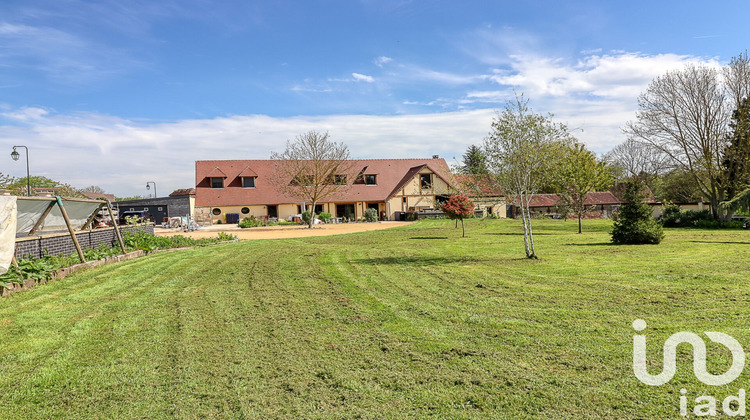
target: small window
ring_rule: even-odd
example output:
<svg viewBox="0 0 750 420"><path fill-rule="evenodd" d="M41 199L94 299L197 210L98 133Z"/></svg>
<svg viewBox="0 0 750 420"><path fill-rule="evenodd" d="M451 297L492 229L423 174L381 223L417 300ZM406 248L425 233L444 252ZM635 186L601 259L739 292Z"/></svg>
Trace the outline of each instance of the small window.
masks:
<svg viewBox="0 0 750 420"><path fill-rule="evenodd" d="M135 211L135 209L133 208L129 208L129 211Z"/></svg>
<svg viewBox="0 0 750 420"><path fill-rule="evenodd" d="M163 207L159 207L158 206L157 211L161 211L159 212L163 211Z"/></svg>
<svg viewBox="0 0 750 420"><path fill-rule="evenodd" d="M255 177L242 177L242 187L245 188L255 188Z"/></svg>
<svg viewBox="0 0 750 420"><path fill-rule="evenodd" d="M148 207L144 207L143 210L143 211L147 211L150 209Z"/></svg>
<svg viewBox="0 0 750 420"><path fill-rule="evenodd" d="M407 197L403 197L402 200L403 203L407 203Z"/></svg>
<svg viewBox="0 0 750 420"><path fill-rule="evenodd" d="M346 185L347 181L347 179L346 175L335 175L334 180L334 184L337 185Z"/></svg>
<svg viewBox="0 0 750 420"><path fill-rule="evenodd" d="M217 216L221 214L221 210L218 208L214 208L212 211L213 215L217 215Z"/></svg>
<svg viewBox="0 0 750 420"><path fill-rule="evenodd" d="M224 187L223 182L223 178L219 177L212 177L211 180L211 188L222 188Z"/></svg>
<svg viewBox="0 0 750 420"><path fill-rule="evenodd" d="M421 174L420 177L420 181L421 189L430 189L432 185L431 174Z"/></svg>
<svg viewBox="0 0 750 420"><path fill-rule="evenodd" d="M241 213L244 214L248 214L250 211L248 207L244 207L241 209Z"/></svg>
<svg viewBox="0 0 750 420"><path fill-rule="evenodd" d="M368 185L377 185L376 179L376 175L371 174L369 175L365 175L365 184Z"/></svg>

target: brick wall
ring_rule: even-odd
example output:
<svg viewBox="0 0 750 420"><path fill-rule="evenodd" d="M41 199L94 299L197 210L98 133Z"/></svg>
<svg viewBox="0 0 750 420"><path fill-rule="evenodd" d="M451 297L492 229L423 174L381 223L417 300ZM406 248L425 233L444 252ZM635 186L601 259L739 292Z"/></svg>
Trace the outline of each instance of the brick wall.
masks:
<svg viewBox="0 0 750 420"><path fill-rule="evenodd" d="M39 259L45 255L65 255L76 254L76 249L68 232L64 233L35 236L24 238L16 238L16 250L15 254L17 258L23 258L29 255ZM79 243L83 249L91 249L98 248L102 243L108 246L119 246L114 230L112 227L78 232L76 234ZM123 235L127 232L144 231L149 234L154 234L154 225L146 225L144 226L121 226L120 230Z"/></svg>

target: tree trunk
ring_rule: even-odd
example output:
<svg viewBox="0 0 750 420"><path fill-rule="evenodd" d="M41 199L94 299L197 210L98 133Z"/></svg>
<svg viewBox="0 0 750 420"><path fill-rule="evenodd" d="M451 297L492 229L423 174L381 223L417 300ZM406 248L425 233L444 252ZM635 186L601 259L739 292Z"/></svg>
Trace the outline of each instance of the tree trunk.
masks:
<svg viewBox="0 0 750 420"><path fill-rule="evenodd" d="M463 218L461 218L462 230L462 237L465 237L465 230Z"/></svg>
<svg viewBox="0 0 750 420"><path fill-rule="evenodd" d="M315 213L314 211L316 202L314 200L311 205L310 213L310 217L308 221L308 228L310 229L312 228L315 217Z"/></svg>
<svg viewBox="0 0 750 420"><path fill-rule="evenodd" d="M582 216L579 212L578 217L578 233L581 234L582 232Z"/></svg>
<svg viewBox="0 0 750 420"><path fill-rule="evenodd" d="M456 219L455 222L455 228L457 228L458 223L458 219Z"/></svg>
<svg viewBox="0 0 750 420"><path fill-rule="evenodd" d="M528 228L529 246L530 252L527 252L527 258L532 259L539 259L536 255L533 237L533 231L531 221L531 217L529 205L530 203L530 198L527 198L527 200L522 202L526 208L526 214L528 219L527 224Z"/></svg>

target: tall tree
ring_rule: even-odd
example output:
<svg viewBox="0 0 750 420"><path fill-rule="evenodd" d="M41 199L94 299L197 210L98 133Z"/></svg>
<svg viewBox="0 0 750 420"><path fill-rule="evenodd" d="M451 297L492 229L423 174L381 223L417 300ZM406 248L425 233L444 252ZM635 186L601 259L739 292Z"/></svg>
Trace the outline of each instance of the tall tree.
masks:
<svg viewBox="0 0 750 420"><path fill-rule="evenodd" d="M604 155L603 159L621 170L621 179L638 179L653 189L656 179L667 170L669 166L668 156L650 145L631 138L614 147L611 151Z"/></svg>
<svg viewBox="0 0 750 420"><path fill-rule="evenodd" d="M733 113L730 125L729 143L724 150L724 158L723 162L726 185L726 198L731 199L738 193L750 187L750 97L743 100L738 108Z"/></svg>
<svg viewBox="0 0 750 420"><path fill-rule="evenodd" d="M652 81L646 91L638 99L639 108L636 120L628 123L625 131L635 139L646 142L669 157L672 163L692 175L703 193L711 201L711 208L714 218L719 219L719 203L724 197L724 187L722 168L723 152L726 142L725 130L728 117L725 90L719 81L718 70L704 65L695 65L691 64L680 70L668 72Z"/></svg>
<svg viewBox="0 0 750 420"><path fill-rule="evenodd" d="M603 162L598 162L594 154L586 149L583 144L575 144L567 153L559 170L559 181L561 188L560 198L569 212L577 216L578 222L578 233L582 233L582 217L594 207L586 204L587 194L599 190L606 190L614 182L609 170Z"/></svg>
<svg viewBox="0 0 750 420"><path fill-rule="evenodd" d="M276 188L285 195L297 198L307 203L311 203L311 214L314 214L315 205L343 190L350 187L355 180L356 174L351 173L352 165L348 148L344 144L330 141L328 132L322 133L313 131L296 136L295 142L287 141L285 152L272 154L271 159L276 161ZM309 219L308 226L311 229L315 219L314 215Z"/></svg>
<svg viewBox="0 0 750 420"><path fill-rule="evenodd" d="M732 109L738 109L746 98L750 97L750 58L747 51L731 58L729 64L722 69L724 82L727 90Z"/></svg>
<svg viewBox="0 0 750 420"><path fill-rule="evenodd" d="M485 138L484 147L488 157L488 165L490 170L497 178L505 193L517 203L523 220L525 250L527 258L537 259L535 250L529 205L533 196L541 186L547 184L550 176L558 166L564 148L572 144L572 139L565 125L553 122L550 117L535 113L529 108L527 99L517 95L514 101L509 102L503 110L492 122L490 134Z"/></svg>
<svg viewBox="0 0 750 420"><path fill-rule="evenodd" d="M462 164L459 168L459 172L463 174L482 175L489 173L487 166L487 158L483 150L478 146L472 145L467 148L466 152L462 158Z"/></svg>

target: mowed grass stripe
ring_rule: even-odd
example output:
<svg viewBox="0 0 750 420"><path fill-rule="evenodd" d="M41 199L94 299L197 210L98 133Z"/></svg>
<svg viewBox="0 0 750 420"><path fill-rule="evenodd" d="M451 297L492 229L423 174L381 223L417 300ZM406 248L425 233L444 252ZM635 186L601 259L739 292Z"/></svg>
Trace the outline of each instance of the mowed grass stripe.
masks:
<svg viewBox="0 0 750 420"><path fill-rule="evenodd" d="M449 221L429 221L390 231L278 241L253 241L159 254L94 270L0 300L0 391L0 418L414 418L663 418L675 415L679 387L694 385L688 351L680 352L681 368L672 384L657 388L643 386L633 377L630 363L633 318L648 320L654 372L661 364L658 346L671 332L715 330L731 334L742 343L750 342L750 289L747 285L748 232L734 231L668 230L665 242L658 246L615 247L608 245L608 221L585 221L583 235L575 234L576 222L538 221L536 229L541 261L525 261L518 222L469 220L465 240ZM730 361L719 346L708 346L711 369L724 371ZM717 394L737 391L728 387L710 390Z"/></svg>

